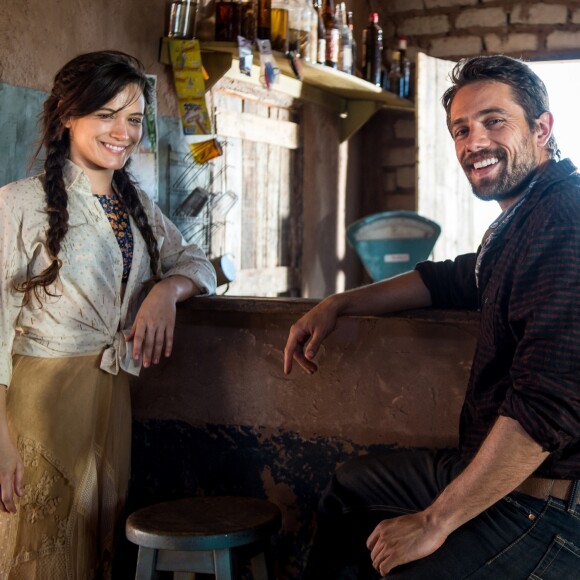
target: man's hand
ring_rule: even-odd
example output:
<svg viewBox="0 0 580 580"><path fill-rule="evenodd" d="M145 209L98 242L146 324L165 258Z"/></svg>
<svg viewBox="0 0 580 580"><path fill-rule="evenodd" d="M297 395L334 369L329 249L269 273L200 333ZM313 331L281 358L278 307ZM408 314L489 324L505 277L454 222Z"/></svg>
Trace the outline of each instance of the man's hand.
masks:
<svg viewBox="0 0 580 580"><path fill-rule="evenodd" d="M301 318L291 327L284 352L284 374L290 374L294 359L307 373L313 374L318 368L313 360L318 352L322 342L335 328L338 314L331 301L327 299L316 306Z"/></svg>
<svg viewBox="0 0 580 580"><path fill-rule="evenodd" d="M16 506L14 500L14 495L22 497L23 463L18 452L5 428L0 428L0 491L1 495L0 510L5 512L16 513Z"/></svg>
<svg viewBox="0 0 580 580"><path fill-rule="evenodd" d="M379 523L367 540L367 546L371 552L371 558L374 568L383 576L387 575L394 567L423 558L431 554L441 547L447 538L447 534L439 527L434 526L427 510L417 513L384 520Z"/></svg>

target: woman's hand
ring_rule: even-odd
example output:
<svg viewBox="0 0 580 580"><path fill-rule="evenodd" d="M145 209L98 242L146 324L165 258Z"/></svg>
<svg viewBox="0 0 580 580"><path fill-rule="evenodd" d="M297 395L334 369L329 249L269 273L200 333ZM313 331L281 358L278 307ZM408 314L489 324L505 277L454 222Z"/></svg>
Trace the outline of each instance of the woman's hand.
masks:
<svg viewBox="0 0 580 580"><path fill-rule="evenodd" d="M16 506L14 500L14 495L21 497L23 492L23 473L24 469L22 460L13 442L9 432L6 417L6 387L0 384L0 500L0 511L12 513L16 513Z"/></svg>
<svg viewBox="0 0 580 580"><path fill-rule="evenodd" d="M138 360L142 355L144 367L149 367L151 363L156 364L160 362L162 354L166 357L170 357L173 346L173 340L176 316L176 303L200 293L200 290L192 280L180 275L173 275L155 284L141 305L137 314L130 333L126 338L127 342L133 341L133 359Z"/></svg>

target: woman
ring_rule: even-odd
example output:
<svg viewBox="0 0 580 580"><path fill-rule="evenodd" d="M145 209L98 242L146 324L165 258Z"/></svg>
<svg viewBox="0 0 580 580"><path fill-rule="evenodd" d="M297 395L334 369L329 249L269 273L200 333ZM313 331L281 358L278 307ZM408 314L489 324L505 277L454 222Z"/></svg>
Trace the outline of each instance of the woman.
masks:
<svg viewBox="0 0 580 580"><path fill-rule="evenodd" d="M67 63L56 76L53 89L44 106L42 140L46 158L42 175L15 182L0 189L0 512L0 578L85 579L110 577L115 530L122 511L129 477L131 424L128 376L171 354L176 303L191 296L215 292L215 272L200 248L185 245L178 231L132 181L127 171L128 159L141 140L144 111L152 96L140 62L122 53L109 51L84 54Z"/></svg>

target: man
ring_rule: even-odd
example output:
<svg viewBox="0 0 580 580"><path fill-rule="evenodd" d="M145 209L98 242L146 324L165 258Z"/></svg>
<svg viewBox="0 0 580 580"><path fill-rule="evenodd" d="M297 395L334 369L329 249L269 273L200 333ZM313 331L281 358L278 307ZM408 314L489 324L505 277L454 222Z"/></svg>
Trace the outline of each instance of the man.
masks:
<svg viewBox="0 0 580 580"><path fill-rule="evenodd" d="M580 177L569 159L560 162L546 90L541 80L521 61L500 55L464 60L453 69L452 85L442 98L457 157L477 197L498 202L503 212L489 229L477 253L457 257L454 261L419 263L413 272L326 298L292 326L285 351L285 372L290 373L294 359L310 374L318 369L314 359L323 340L334 329L339 315L378 315L411 308L436 307L482 310L480 332L461 418L459 452L399 450L384 456L363 456L339 468L321 499L318 529L303 579L363 578L448 579L580 579L580 204Z"/></svg>

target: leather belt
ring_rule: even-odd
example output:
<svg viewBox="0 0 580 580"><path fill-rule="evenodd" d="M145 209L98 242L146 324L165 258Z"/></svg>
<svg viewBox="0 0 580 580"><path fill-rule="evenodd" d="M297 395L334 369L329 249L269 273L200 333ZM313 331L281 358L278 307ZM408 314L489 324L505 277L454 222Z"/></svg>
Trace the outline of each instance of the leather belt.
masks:
<svg viewBox="0 0 580 580"><path fill-rule="evenodd" d="M540 499L547 500L549 496L565 501L569 500L572 488L573 480L556 480L531 476L515 489L515 491L521 493ZM578 500L580 503L580 495Z"/></svg>

